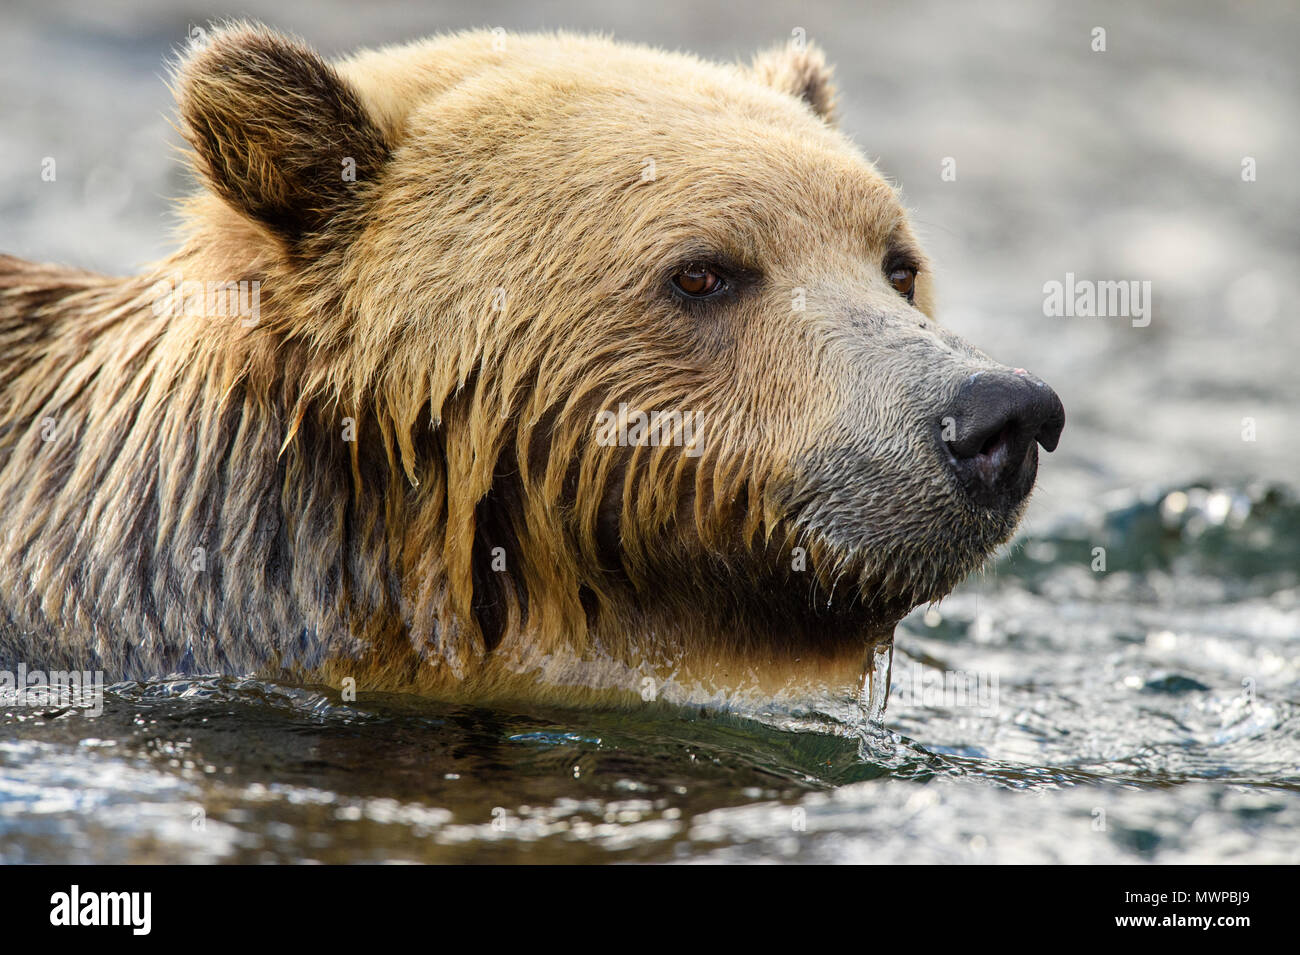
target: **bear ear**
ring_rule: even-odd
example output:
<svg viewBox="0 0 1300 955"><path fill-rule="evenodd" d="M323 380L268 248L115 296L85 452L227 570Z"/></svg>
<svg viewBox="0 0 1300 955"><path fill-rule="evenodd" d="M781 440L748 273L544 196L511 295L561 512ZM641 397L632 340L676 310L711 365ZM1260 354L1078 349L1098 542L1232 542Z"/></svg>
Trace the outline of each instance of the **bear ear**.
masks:
<svg viewBox="0 0 1300 955"><path fill-rule="evenodd" d="M183 56L172 77L183 133L193 150L195 170L215 193L241 213L260 223L292 247L311 233L321 232L345 209L360 184L376 177L390 150L353 88L316 53L301 43L260 26L240 23L215 29Z"/></svg>
<svg viewBox="0 0 1300 955"><path fill-rule="evenodd" d="M829 123L834 123L836 91L832 81L833 68L828 65L820 48L811 43L787 44L759 53L754 57L751 68L757 79L765 85L800 98L808 104L816 114Z"/></svg>

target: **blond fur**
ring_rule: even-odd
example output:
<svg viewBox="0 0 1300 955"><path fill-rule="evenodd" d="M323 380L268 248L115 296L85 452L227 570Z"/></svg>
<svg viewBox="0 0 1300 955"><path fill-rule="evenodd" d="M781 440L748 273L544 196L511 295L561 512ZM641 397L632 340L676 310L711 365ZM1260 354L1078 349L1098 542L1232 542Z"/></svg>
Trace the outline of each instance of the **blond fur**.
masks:
<svg viewBox="0 0 1300 955"><path fill-rule="evenodd" d="M465 34L361 54L331 67L300 43L253 25L232 24L179 62L173 80L202 190L185 204L182 246L143 277L112 279L0 258L0 498L4 516L0 602L8 616L0 656L102 666L118 679L184 671L258 672L471 699L547 697L565 702L636 701L648 679L659 699L718 699L747 689L766 696L851 684L867 651L911 605L938 597L1011 531L974 516L905 466L869 499L808 484L846 450L897 436L899 459L918 447L903 407L883 390L902 373L888 354L869 375L873 344L848 338L871 312L969 361L987 361L931 324L930 273L894 191L830 123L835 95L819 51L772 51L743 68L586 37ZM667 266L713 248L764 274L764 288L727 319L689 318L661 292ZM592 441L595 414L623 402L642 409L693 409L710 427L698 458L672 446L607 448ZM201 314L157 314L158 283L172 277L261 283L261 316L254 327ZM891 248L919 262L917 308L906 307L878 272ZM796 290L808 291L809 317L789 312ZM807 550L808 572L792 569L794 547ZM508 569L489 569L498 546Z"/></svg>

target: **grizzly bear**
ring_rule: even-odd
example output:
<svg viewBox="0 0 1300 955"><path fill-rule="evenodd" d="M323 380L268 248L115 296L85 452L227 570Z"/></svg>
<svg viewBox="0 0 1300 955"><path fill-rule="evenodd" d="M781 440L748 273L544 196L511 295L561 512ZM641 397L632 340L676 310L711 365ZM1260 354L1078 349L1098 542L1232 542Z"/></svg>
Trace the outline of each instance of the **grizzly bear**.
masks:
<svg viewBox="0 0 1300 955"><path fill-rule="evenodd" d="M1060 401L1038 378L995 362L935 322L932 271L896 192L835 125L831 73L816 47L792 44L736 66L593 37L472 32L367 52L331 65L295 38L239 22L215 29L180 58L172 79L198 190L184 205L180 249L143 275L120 279L0 257L0 663L103 670L110 681L184 674L242 674L464 700L550 700L565 703L787 699L854 686L867 655L915 605L938 600L1012 534L1036 476L1039 444L1052 451L1065 421Z"/></svg>

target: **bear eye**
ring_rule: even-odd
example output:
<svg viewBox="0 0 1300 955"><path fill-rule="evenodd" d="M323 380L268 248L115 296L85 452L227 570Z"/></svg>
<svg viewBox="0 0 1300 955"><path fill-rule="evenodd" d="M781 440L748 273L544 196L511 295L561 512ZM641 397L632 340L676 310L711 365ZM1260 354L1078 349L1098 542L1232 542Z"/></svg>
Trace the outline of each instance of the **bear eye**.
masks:
<svg viewBox="0 0 1300 955"><path fill-rule="evenodd" d="M682 293L691 298L706 298L723 288L724 282L720 275L709 267L701 265L691 265L676 273L672 278L673 285Z"/></svg>
<svg viewBox="0 0 1300 955"><path fill-rule="evenodd" d="M896 291L911 303L914 298L917 269L908 267L900 267L892 270L889 274L889 280Z"/></svg>

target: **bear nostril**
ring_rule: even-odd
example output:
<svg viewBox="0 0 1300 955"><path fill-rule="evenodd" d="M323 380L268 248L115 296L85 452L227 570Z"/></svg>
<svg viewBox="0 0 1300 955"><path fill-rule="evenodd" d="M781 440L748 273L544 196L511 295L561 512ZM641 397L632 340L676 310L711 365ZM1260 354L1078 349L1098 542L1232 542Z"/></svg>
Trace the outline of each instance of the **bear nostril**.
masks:
<svg viewBox="0 0 1300 955"><path fill-rule="evenodd" d="M1036 443L1050 451L1055 449L1064 425L1064 409L1055 393L1042 381L1018 370L1014 373L980 372L964 381L948 414L943 417L943 441L959 480L973 496L987 503L1013 503L1021 500L1032 486L1037 466Z"/></svg>
<svg viewBox="0 0 1300 955"><path fill-rule="evenodd" d="M988 438L981 447L979 453L986 455L990 454L997 445L1004 443L1008 440L1009 434L1009 428L1004 426Z"/></svg>

